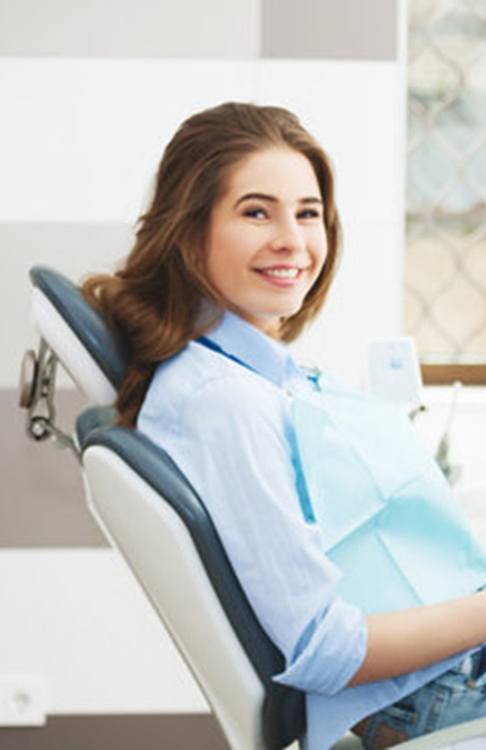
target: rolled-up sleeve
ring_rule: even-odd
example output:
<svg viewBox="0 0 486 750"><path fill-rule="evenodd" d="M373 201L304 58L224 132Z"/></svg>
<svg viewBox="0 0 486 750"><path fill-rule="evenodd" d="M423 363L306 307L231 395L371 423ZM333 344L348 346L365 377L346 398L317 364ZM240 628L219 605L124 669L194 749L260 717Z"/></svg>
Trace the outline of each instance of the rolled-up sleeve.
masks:
<svg viewBox="0 0 486 750"><path fill-rule="evenodd" d="M322 613L318 620L310 623L290 660L287 658L287 666L284 672L274 677L275 681L307 691L320 693L333 696L345 687L363 662L367 645L367 630L362 613L355 607L346 603L339 597L335 597L327 609Z"/></svg>
<svg viewBox="0 0 486 750"><path fill-rule="evenodd" d="M333 695L346 686L365 658L367 637L366 622L360 610L342 600L335 592L341 573L324 554L318 525L304 520L300 505L290 443L288 439L288 415L281 390L257 377L244 375L215 378L189 394L179 406L173 423L162 428L157 409L148 404L139 421L139 428L169 452L205 503L235 572L261 625L286 658L286 670L274 677L276 681L305 691Z"/></svg>

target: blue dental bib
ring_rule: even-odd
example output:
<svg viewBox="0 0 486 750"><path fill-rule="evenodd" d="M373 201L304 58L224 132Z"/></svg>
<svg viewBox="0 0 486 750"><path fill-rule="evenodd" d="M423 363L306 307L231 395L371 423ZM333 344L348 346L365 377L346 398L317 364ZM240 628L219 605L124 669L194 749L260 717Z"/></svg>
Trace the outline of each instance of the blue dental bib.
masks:
<svg viewBox="0 0 486 750"><path fill-rule="evenodd" d="M322 531L325 553L344 574L337 590L347 600L368 613L396 610L423 604L430 604L471 593L486 584L486 555L469 530L468 523L439 468L421 443L408 417L393 404L336 387L324 385L321 377L316 393L292 398L292 409L295 431L297 462L311 503L313 514ZM304 515L309 515L302 499Z"/></svg>

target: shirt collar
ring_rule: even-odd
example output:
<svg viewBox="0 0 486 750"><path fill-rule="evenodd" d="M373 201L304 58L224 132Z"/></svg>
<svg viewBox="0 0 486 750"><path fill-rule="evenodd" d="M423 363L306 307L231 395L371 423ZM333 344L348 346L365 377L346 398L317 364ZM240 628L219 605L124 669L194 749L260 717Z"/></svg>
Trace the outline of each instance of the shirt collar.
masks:
<svg viewBox="0 0 486 750"><path fill-rule="evenodd" d="M221 320L212 331L206 334L206 338L213 342L228 355L240 361L280 387L299 374L299 369L285 345L268 336L251 324L229 311L225 311Z"/></svg>

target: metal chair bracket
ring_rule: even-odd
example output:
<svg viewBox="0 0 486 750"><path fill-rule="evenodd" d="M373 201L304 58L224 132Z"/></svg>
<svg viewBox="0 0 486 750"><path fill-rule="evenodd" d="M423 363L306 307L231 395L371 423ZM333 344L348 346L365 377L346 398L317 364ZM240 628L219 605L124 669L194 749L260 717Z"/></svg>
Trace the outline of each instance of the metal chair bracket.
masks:
<svg viewBox="0 0 486 750"><path fill-rule="evenodd" d="M36 442L51 439L58 448L69 448L75 455L77 460L80 461L80 451L73 438L55 425L56 411L54 402L55 394L55 382L58 360L56 354L48 345L45 340L41 338L37 355L33 350L26 351L22 361L20 383L19 406L27 410L26 427L27 435Z"/></svg>

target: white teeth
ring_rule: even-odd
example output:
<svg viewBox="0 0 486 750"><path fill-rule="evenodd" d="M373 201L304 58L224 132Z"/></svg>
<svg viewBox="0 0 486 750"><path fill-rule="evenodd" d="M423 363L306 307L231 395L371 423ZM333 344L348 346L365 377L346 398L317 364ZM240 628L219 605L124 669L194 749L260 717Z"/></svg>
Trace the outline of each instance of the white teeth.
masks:
<svg viewBox="0 0 486 750"><path fill-rule="evenodd" d="M265 275L269 275L280 278L294 278L299 274L299 269L295 268L281 269L274 269L268 268L266 269L262 269Z"/></svg>

